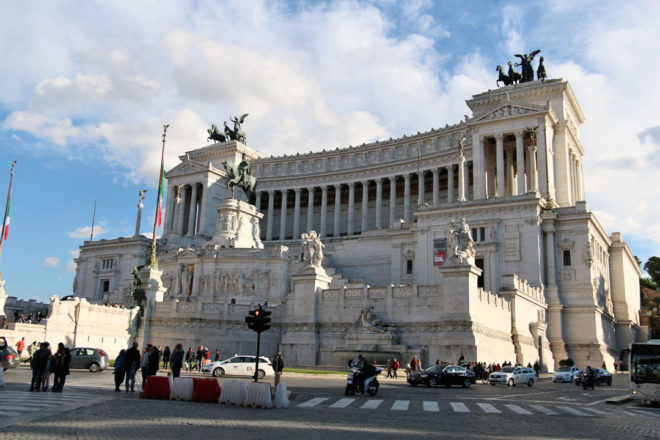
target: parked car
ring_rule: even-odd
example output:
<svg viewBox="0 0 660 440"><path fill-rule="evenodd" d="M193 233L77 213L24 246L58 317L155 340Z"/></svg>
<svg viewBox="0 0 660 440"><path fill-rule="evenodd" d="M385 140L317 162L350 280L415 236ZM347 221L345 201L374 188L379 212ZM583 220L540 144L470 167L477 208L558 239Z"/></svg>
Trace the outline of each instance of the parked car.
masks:
<svg viewBox="0 0 660 440"><path fill-rule="evenodd" d="M0 364L5 372L8 368L16 368L20 364L20 360L17 352L13 348L9 346L5 337L0 336Z"/></svg>
<svg viewBox="0 0 660 440"><path fill-rule="evenodd" d="M497 384L506 384L509 386L514 386L518 384L526 384L530 387L532 387L536 380L536 376L534 370L530 368L518 366L513 366L509 367L506 367L489 375L489 383L493 386Z"/></svg>
<svg viewBox="0 0 660 440"><path fill-rule="evenodd" d="M572 366L573 367L561 367L556 370L553 375L553 382L573 382L575 379L575 377L580 370L576 367Z"/></svg>
<svg viewBox="0 0 660 440"><path fill-rule="evenodd" d="M612 376L607 370L603 369L594 369L595 373L596 373L595 382L596 385L605 385L612 386ZM575 385L581 385L583 380L584 375L584 371L581 371L576 374L575 379Z"/></svg>
<svg viewBox="0 0 660 440"><path fill-rule="evenodd" d="M74 348L70 350L71 356L70 369L87 369L93 373L101 371L110 365L109 364L108 354L101 349L95 348L80 347L78 348Z"/></svg>
<svg viewBox="0 0 660 440"><path fill-rule="evenodd" d="M202 367L202 372L212 374L217 377L226 375L241 376L253 376L255 371L256 363L256 357L247 355L234 355L233 357L220 361L210 362ZM260 379L266 376L274 376L274 372L271 361L267 357L259 356L258 377Z"/></svg>
<svg viewBox="0 0 660 440"><path fill-rule="evenodd" d="M433 387L443 385L447 387L454 385L459 385L468 388L477 381L473 372L461 366L441 364L437 364L420 372L411 372L407 379L411 386L416 386L421 383Z"/></svg>

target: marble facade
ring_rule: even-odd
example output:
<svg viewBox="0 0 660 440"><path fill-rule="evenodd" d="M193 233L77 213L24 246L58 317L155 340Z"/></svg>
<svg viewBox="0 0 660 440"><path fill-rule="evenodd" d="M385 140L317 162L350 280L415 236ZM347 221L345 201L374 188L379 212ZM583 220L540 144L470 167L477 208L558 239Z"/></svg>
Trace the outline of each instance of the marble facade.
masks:
<svg viewBox="0 0 660 440"><path fill-rule="evenodd" d="M556 79L505 87L472 96L466 103L473 113L460 123L416 135L336 150L267 158L236 140L192 150L180 156L181 163L167 173L168 187L165 222L157 251L165 290L162 300L152 306L150 338L160 344L219 347L226 354L253 352L254 335L243 322L249 308L266 302L273 313L273 328L262 336L265 354L281 349L289 364L339 364L360 350L378 357L420 357L425 365L439 359L455 361L462 352L468 360L532 362L539 360L550 372L560 359L573 358L578 365L609 363L635 338L639 323L639 268L620 234L607 235L584 199L582 171L583 148L579 139L579 127L585 118L567 81ZM145 252L138 236L120 252L123 244L113 239L81 246L75 294L99 302L116 302L99 295L100 271L97 266L112 255L125 262ZM247 204L239 189L232 201L222 161L238 162L244 152L258 181L255 206ZM466 220L473 238L474 261L452 261L450 227L459 217ZM311 267L301 261L301 234L316 230L325 246L322 265ZM119 265L113 292L126 303L131 305L126 265ZM375 318L364 321L366 312Z"/></svg>

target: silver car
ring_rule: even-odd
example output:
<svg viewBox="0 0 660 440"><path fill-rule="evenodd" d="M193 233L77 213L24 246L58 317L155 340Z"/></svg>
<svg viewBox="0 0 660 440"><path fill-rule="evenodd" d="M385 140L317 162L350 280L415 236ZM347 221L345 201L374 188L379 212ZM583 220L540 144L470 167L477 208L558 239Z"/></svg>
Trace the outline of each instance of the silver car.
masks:
<svg viewBox="0 0 660 440"><path fill-rule="evenodd" d="M13 348L9 346L5 337L0 336L0 364L4 371L8 369L17 367L20 363L19 355Z"/></svg>
<svg viewBox="0 0 660 440"><path fill-rule="evenodd" d="M78 347L80 348L74 348L70 350L71 357L70 366L71 369L87 369L93 373L98 372L109 366L109 361L107 353L100 349L94 348Z"/></svg>

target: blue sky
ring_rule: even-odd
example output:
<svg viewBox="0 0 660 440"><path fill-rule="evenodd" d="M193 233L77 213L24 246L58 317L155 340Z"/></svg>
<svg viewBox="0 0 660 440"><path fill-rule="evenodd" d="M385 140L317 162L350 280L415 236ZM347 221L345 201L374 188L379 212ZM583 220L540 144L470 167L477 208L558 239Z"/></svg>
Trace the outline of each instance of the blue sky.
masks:
<svg viewBox="0 0 660 440"><path fill-rule="evenodd" d="M206 145L206 128L235 114L250 113L244 125L249 145L264 153L276 155L354 145L456 123L469 113L464 100L495 86L495 66L514 59L513 54L541 49L549 77L569 80L588 120L581 128L587 201L609 233L621 230L635 254L643 260L660 253L659 193L660 169L660 90L657 86L660 2L653 1L536 1L514 2L482 1L339 1L335 2L222 1L157 1L3 2L0 26L0 198L4 202L12 159L16 161L10 235L3 248L0 266L8 295L45 301L52 294L71 294L76 251L89 234L95 198L98 202L95 239L133 235L138 191L148 187L141 231L149 233L153 222L162 125L169 122L166 167L173 168L182 152Z"/></svg>

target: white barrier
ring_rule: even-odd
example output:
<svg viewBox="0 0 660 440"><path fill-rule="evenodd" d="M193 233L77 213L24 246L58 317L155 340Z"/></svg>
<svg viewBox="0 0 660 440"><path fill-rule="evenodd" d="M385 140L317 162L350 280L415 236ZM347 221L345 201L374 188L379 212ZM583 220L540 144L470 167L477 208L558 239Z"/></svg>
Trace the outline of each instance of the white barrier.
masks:
<svg viewBox="0 0 660 440"><path fill-rule="evenodd" d="M285 383L279 383L276 391L274 407L278 408L288 408L289 402L287 388Z"/></svg>
<svg viewBox="0 0 660 440"><path fill-rule="evenodd" d="M174 379L172 389L171 387L170 400L177 400L192 401L194 389L193 386L193 379L189 377L178 377Z"/></svg>
<svg viewBox="0 0 660 440"><path fill-rule="evenodd" d="M269 383L265 383L251 382L247 388L247 395L245 401L245 406L259 407L264 408L272 408L271 390L271 386Z"/></svg>
<svg viewBox="0 0 660 440"><path fill-rule="evenodd" d="M225 381L222 386L221 394L218 400L219 403L225 403L237 405L243 405L246 400L247 392L247 388L245 382L233 380Z"/></svg>

